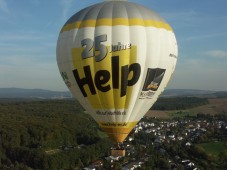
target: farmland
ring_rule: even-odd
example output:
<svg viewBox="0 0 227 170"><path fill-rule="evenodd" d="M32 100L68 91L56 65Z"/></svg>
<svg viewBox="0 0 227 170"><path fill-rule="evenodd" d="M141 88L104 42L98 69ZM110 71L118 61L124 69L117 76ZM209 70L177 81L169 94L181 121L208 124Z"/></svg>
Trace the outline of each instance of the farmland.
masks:
<svg viewBox="0 0 227 170"><path fill-rule="evenodd" d="M208 99L209 103L204 105L188 109L179 111L180 110L164 110L166 111L158 110L150 110L147 112L147 116L151 117L164 118L179 117L184 116L189 114L191 117L191 115L195 115L198 113L208 114L212 115L222 113L227 113L227 98L210 98L212 99ZM180 115L179 113L181 112L182 114Z"/></svg>

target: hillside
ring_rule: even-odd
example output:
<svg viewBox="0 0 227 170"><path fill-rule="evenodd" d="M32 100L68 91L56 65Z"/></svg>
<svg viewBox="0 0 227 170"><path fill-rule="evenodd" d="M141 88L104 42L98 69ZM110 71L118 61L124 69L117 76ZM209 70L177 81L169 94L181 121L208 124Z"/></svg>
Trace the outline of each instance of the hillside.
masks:
<svg viewBox="0 0 227 170"><path fill-rule="evenodd" d="M162 97L174 97L178 96L185 97L185 96L190 97L188 96L193 97L202 97L206 98L223 97L227 97L227 92L225 91L212 91L204 90L188 89L166 89L161 96Z"/></svg>
<svg viewBox="0 0 227 170"><path fill-rule="evenodd" d="M224 113L227 113L227 98L210 98L209 100L208 98L208 103L200 106L194 107L188 109L174 110L149 110L147 114L145 115L148 116L160 118L170 118L174 116L190 115L194 115L194 116L198 114L199 113L207 114L212 115ZM174 113L179 112L183 113L181 115L179 114L177 115Z"/></svg>
<svg viewBox="0 0 227 170"><path fill-rule="evenodd" d="M50 170L65 169L71 165L78 169L82 169L83 166L88 164L93 159L97 159L104 156L109 150L112 143L106 138L101 138L99 129L94 121L88 114L84 114L82 107L74 100L46 100L44 101L8 101L0 102L0 169L46 169Z"/></svg>
<svg viewBox="0 0 227 170"><path fill-rule="evenodd" d="M54 99L71 98L72 96L70 92L69 91L65 91L59 92L60 91L55 91L40 89L32 89L12 88L0 88L0 98L19 98L38 99ZM202 90L182 89L166 89L162 95L160 96L163 97L175 97L179 96L184 97L188 96L193 97L216 98L214 97L227 98L227 91L212 91Z"/></svg>
<svg viewBox="0 0 227 170"><path fill-rule="evenodd" d="M67 91L60 92L58 91L54 91L39 89L31 89L13 88L0 88L0 98L28 98L33 99L31 98L48 99L54 99L67 98L71 98L71 93Z"/></svg>
<svg viewBox="0 0 227 170"><path fill-rule="evenodd" d="M163 93L162 97L163 96L167 96L165 97L170 96L188 96L203 95L213 94L216 92L214 91L201 90L187 89L166 89Z"/></svg>

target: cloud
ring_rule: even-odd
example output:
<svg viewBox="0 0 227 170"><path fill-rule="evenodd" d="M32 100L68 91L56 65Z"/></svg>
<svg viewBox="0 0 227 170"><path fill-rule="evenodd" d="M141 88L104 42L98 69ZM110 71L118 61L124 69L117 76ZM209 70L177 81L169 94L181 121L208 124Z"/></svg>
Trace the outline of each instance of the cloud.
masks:
<svg viewBox="0 0 227 170"><path fill-rule="evenodd" d="M208 51L204 53L205 55L215 58L227 58L227 51L221 50L210 50L212 51Z"/></svg>
<svg viewBox="0 0 227 170"><path fill-rule="evenodd" d="M67 15L72 5L73 1L74 0L61 0L60 3L61 4L63 9L62 12L62 18L63 20L67 19Z"/></svg>
<svg viewBox="0 0 227 170"><path fill-rule="evenodd" d="M7 14L11 13L10 12L10 11L6 2L6 0L0 0L0 12Z"/></svg>

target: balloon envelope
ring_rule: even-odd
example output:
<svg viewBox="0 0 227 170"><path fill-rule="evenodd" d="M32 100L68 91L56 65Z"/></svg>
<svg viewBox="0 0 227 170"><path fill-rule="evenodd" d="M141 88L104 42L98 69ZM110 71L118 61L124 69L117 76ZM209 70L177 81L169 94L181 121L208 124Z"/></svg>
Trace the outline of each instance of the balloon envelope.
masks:
<svg viewBox="0 0 227 170"><path fill-rule="evenodd" d="M116 142L122 142L127 136L137 123L146 113L151 107L157 99L168 83L175 68L178 52L176 39L173 31L170 25L156 13L142 6L133 3L120 1L111 1L97 4L83 9L71 17L65 24L60 32L57 45L57 61L59 69L63 79L71 92L81 104L96 121L103 130Z"/></svg>

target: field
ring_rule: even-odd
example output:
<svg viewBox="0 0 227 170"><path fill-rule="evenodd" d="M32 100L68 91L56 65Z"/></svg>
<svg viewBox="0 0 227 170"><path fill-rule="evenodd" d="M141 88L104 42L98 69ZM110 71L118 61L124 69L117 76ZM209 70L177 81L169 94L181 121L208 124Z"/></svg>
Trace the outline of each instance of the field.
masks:
<svg viewBox="0 0 227 170"><path fill-rule="evenodd" d="M208 143L198 144L198 146L201 146L207 153L218 156L219 153L225 151L227 151L227 147L226 142L210 142Z"/></svg>
<svg viewBox="0 0 227 170"><path fill-rule="evenodd" d="M197 113L201 113L213 115L215 114L227 112L227 98L212 98L214 99L209 99L209 104L201 106L186 110L182 110L181 113L178 109L178 111L165 111L149 110L146 115L147 116L151 117L164 118L179 117L187 115L196 115Z"/></svg>

